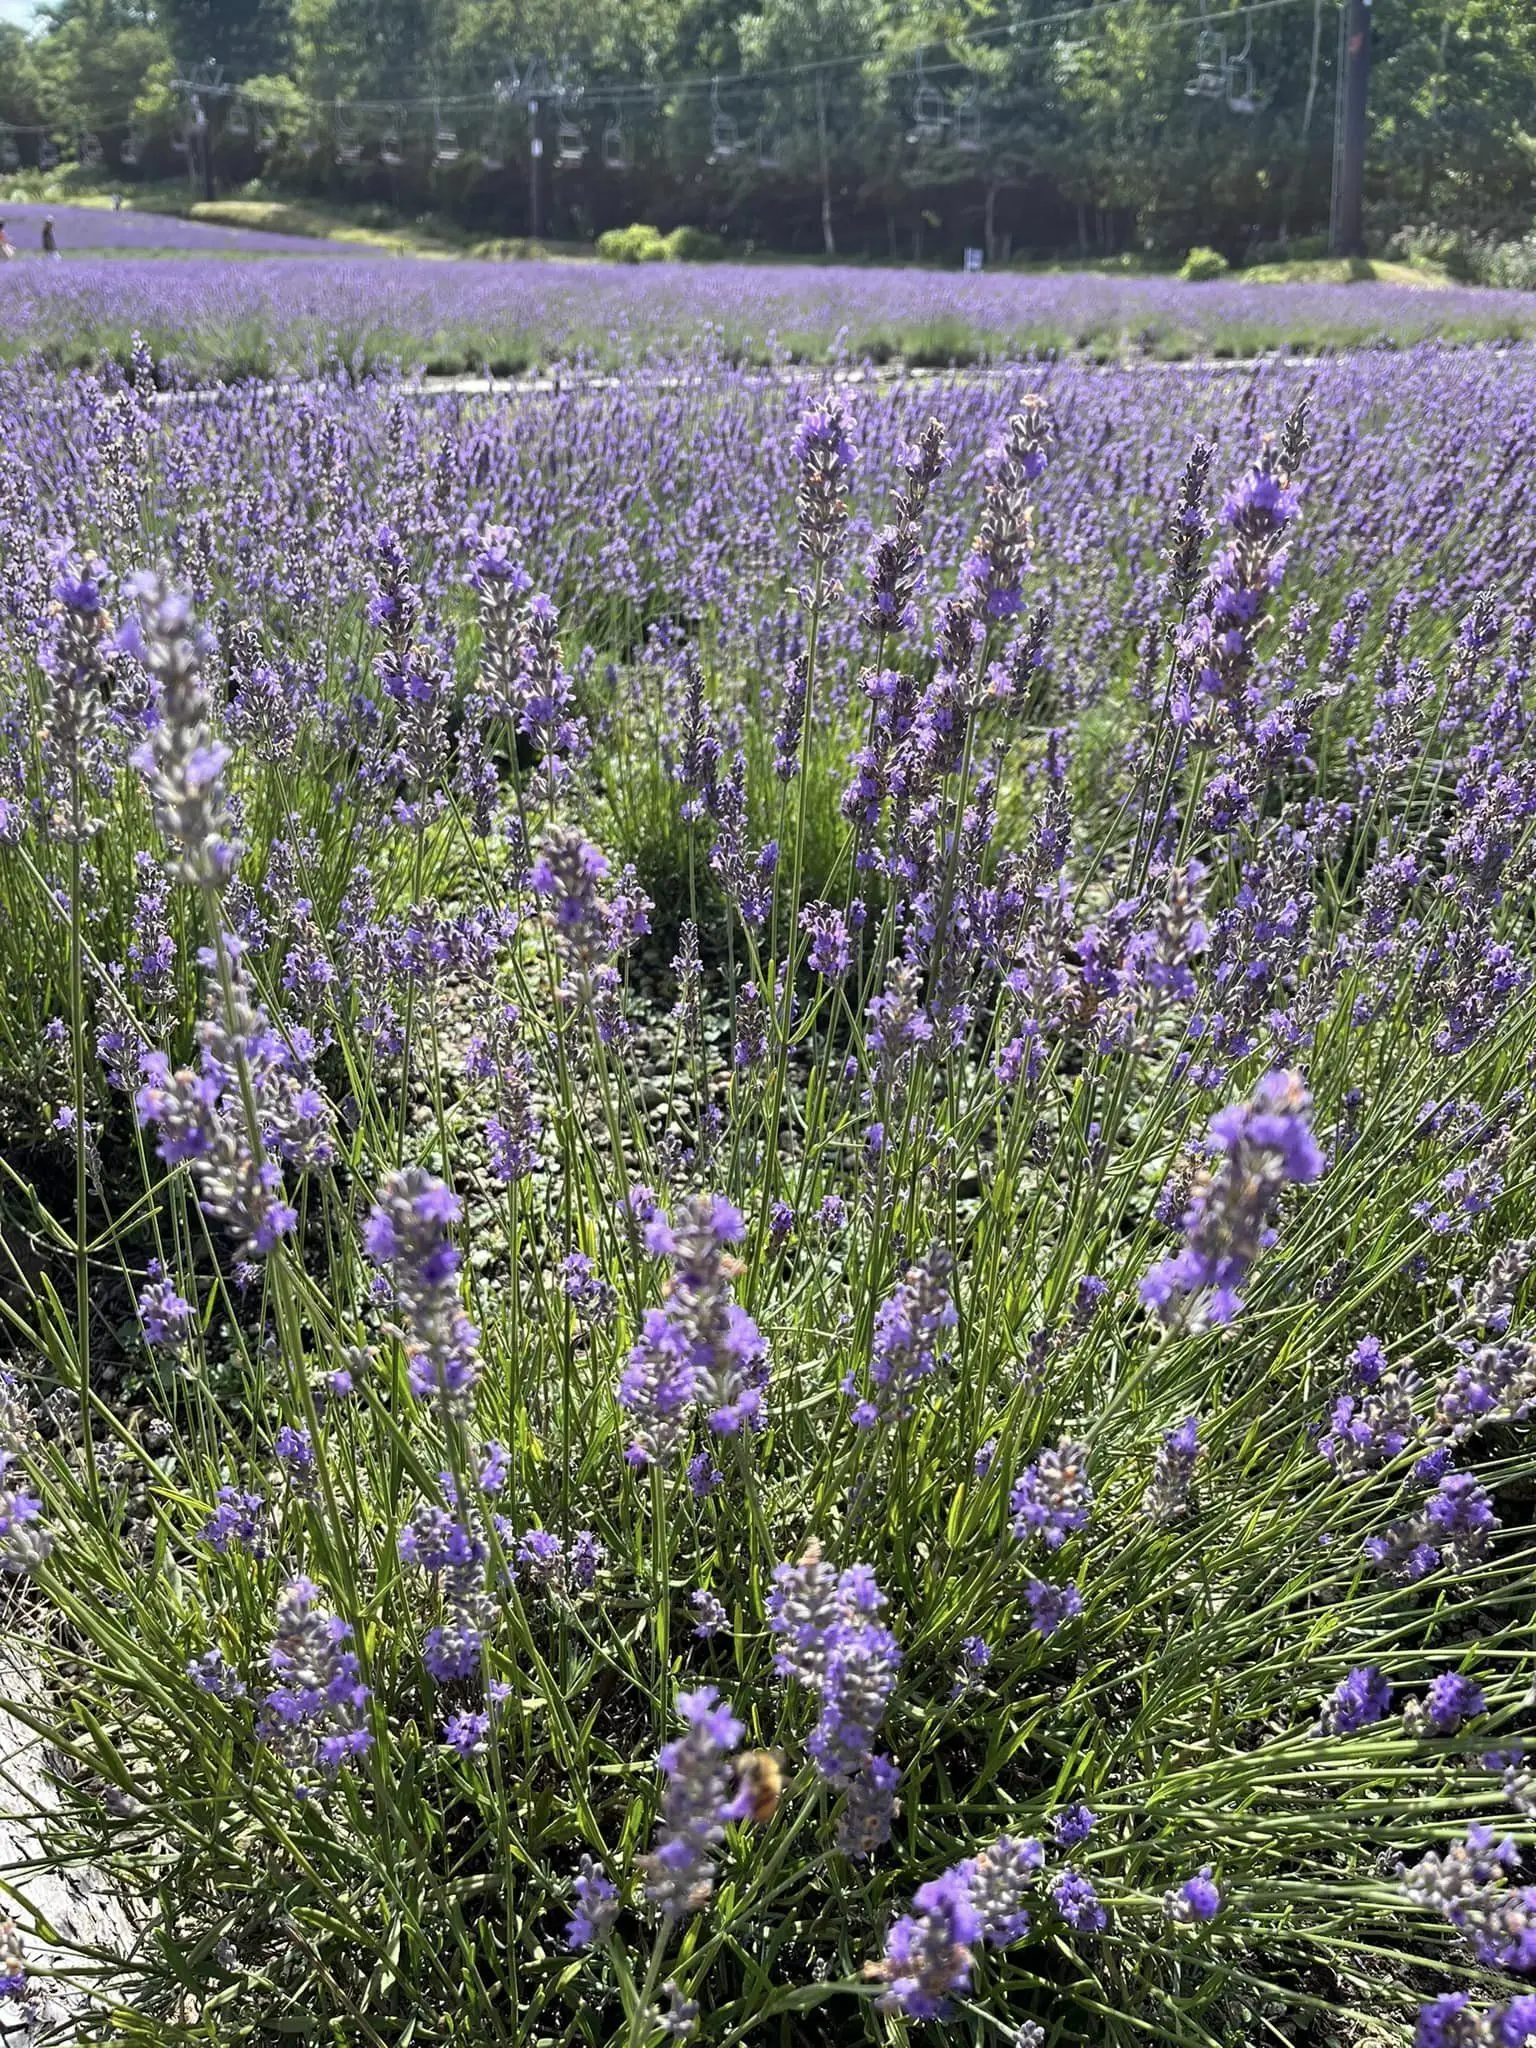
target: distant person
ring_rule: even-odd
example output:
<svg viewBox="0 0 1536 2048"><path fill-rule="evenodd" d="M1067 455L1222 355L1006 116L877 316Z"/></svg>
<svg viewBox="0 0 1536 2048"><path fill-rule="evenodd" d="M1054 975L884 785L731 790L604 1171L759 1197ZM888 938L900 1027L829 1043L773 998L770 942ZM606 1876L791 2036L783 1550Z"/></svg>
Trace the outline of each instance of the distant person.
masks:
<svg viewBox="0 0 1536 2048"><path fill-rule="evenodd" d="M114 190L112 197L112 209L114 213L121 212L123 205L123 196L120 190Z"/></svg>
<svg viewBox="0 0 1536 2048"><path fill-rule="evenodd" d="M57 258L60 253L57 242L52 215L44 219L41 238L43 254Z"/></svg>
<svg viewBox="0 0 1536 2048"><path fill-rule="evenodd" d="M4 221L0 221L0 261L8 261L15 257L16 253L15 247L8 238Z"/></svg>

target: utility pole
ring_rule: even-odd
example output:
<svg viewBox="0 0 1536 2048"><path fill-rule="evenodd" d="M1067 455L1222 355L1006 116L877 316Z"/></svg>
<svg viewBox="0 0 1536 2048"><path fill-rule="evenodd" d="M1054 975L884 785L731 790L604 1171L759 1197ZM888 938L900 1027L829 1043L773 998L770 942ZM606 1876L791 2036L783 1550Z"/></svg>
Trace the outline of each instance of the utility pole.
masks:
<svg viewBox="0 0 1536 2048"><path fill-rule="evenodd" d="M543 143L538 124L539 102L536 97L529 97L528 109L531 130L529 176L530 240L538 241L540 233L539 192L539 172Z"/></svg>
<svg viewBox="0 0 1536 2048"><path fill-rule="evenodd" d="M1356 257L1364 254L1363 219L1363 195L1372 22L1371 0L1342 0L1342 74L1338 84L1333 191L1330 228L1330 252L1336 257Z"/></svg>
<svg viewBox="0 0 1536 2048"><path fill-rule="evenodd" d="M837 253L833 228L828 131L826 101L826 77L824 69L818 68L815 75L818 146L821 192L821 221L825 254L830 257Z"/></svg>

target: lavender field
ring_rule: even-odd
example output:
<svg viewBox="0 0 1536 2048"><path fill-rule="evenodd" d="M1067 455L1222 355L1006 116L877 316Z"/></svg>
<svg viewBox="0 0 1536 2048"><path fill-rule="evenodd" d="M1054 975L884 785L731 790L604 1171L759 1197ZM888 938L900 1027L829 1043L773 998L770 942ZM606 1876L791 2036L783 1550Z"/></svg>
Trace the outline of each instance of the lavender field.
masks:
<svg viewBox="0 0 1536 2048"><path fill-rule="evenodd" d="M307 241L106 212L100 220L162 235L178 259L122 253L0 266L0 356L40 355L52 368L94 367L109 357L127 371L136 332L155 355L161 382L201 382L341 368L354 375L390 368L505 374L554 363L619 368L696 353L748 364L897 361L924 366L1084 354L1099 358L1251 357L1269 350L1313 354L1360 346L1397 349L1424 341L1509 343L1536 335L1536 297L1524 292L1375 284L1185 284L1176 279L1070 275L951 275L938 272L735 264L626 266L583 262L441 260L365 255L346 244ZM196 254L205 236L229 236L243 260ZM86 229L59 227L70 248L82 248ZM273 244L289 252L262 260Z"/></svg>
<svg viewBox="0 0 1536 2048"><path fill-rule="evenodd" d="M254 318L320 374L167 398L168 344L65 374L30 355L0 370L0 958L0 1612L23 1670L0 1708L47 1743L46 1784L0 1775L32 1848L0 1872L0 2028L131 2044L847 2044L1526 2048L1536 2037L1536 1789L1532 1778L1536 1193L1535 355L1418 340L1462 295L1393 296L1393 350L1185 369L1058 360L848 386L787 358L792 326L835 360L865 324L957 317L987 336L1089 323L1249 321L1243 288L791 272L650 274L367 262L140 265L128 258L0 277L13 336L75 316L171 333ZM437 396L361 373L346 304L400 336L499 321L669 364L669 374ZM43 1908L45 1881L81 1869L116 1897L114 1936Z"/></svg>
<svg viewBox="0 0 1536 2048"><path fill-rule="evenodd" d="M239 228L148 211L34 201L0 200L0 216L20 257L40 253L43 222L52 220L60 253L72 257L76 252L145 251L180 254L279 253L315 254L327 245L306 237Z"/></svg>

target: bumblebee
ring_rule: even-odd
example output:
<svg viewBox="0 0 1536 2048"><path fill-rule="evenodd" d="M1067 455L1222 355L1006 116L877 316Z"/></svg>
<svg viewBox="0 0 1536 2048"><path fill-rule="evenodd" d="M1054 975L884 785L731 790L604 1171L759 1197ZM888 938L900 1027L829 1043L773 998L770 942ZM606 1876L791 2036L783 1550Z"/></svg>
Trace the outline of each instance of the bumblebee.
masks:
<svg viewBox="0 0 1536 2048"><path fill-rule="evenodd" d="M776 1813L783 1792L783 1771L781 1759L774 1753L762 1750L742 1752L735 1760L739 1783L748 1792L751 1802L748 1818L760 1825L766 1825Z"/></svg>

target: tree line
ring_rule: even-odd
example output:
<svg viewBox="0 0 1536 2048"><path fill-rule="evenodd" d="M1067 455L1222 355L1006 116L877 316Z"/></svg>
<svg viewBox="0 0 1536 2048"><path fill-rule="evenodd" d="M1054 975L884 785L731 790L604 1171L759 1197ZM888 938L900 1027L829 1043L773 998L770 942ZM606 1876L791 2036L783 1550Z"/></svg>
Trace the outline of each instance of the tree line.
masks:
<svg viewBox="0 0 1536 2048"><path fill-rule="evenodd" d="M30 33L0 27L0 171L76 156L123 180L183 175L221 191L247 185L443 214L477 233L585 238L634 221L709 228L731 245L874 257L938 257L981 246L992 261L1055 252L1173 251L1206 242L1235 257L1319 236L1328 221L1340 55L1338 0L1273 0L1250 11L1213 0L1116 0L1091 8L1060 0L538 0L53 0ZM1422 223L1493 237L1526 234L1536 210L1536 13L1527 0L1375 0L1367 220L1377 237Z"/></svg>

